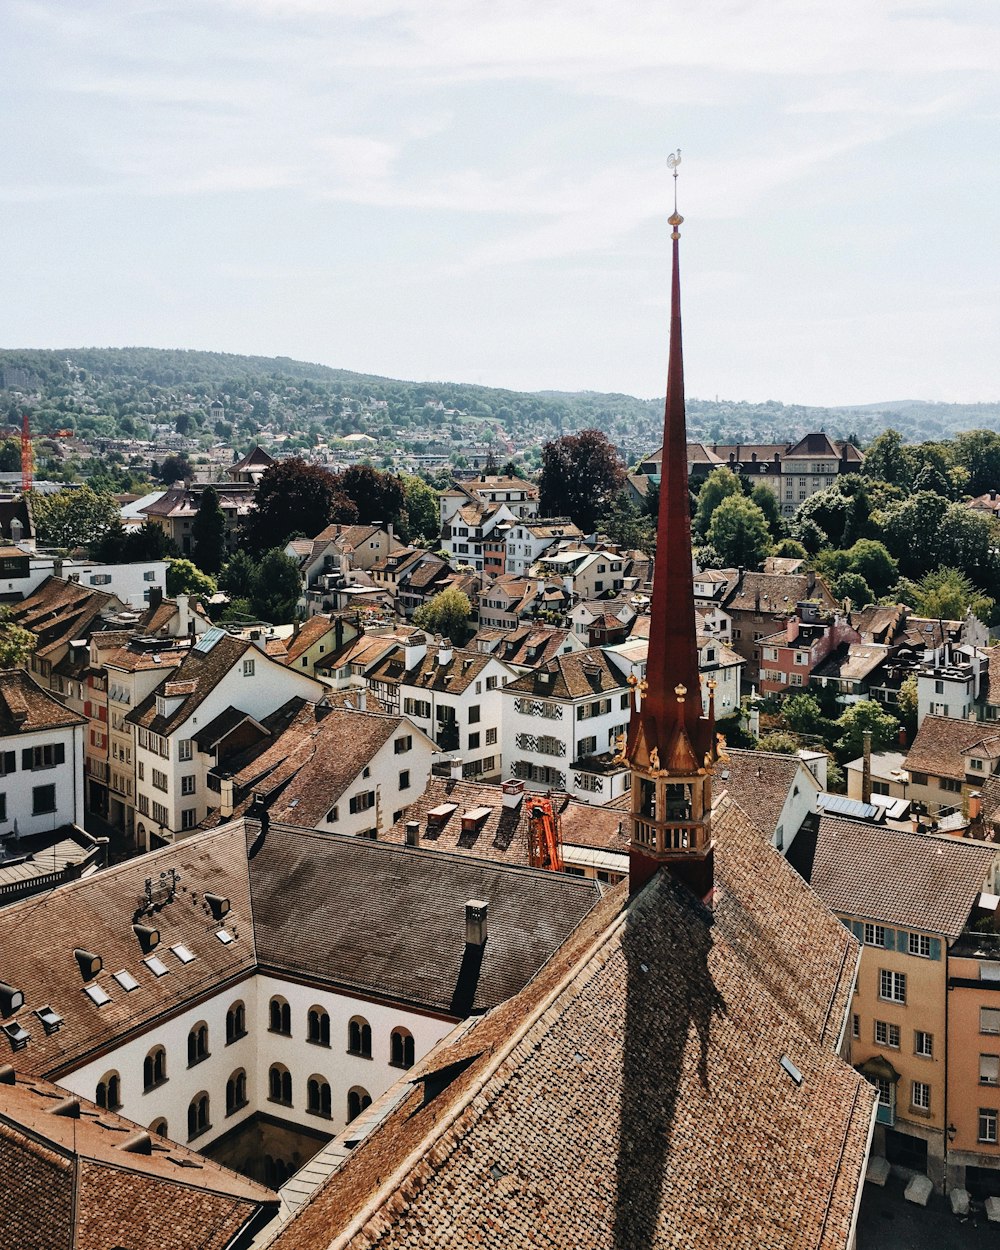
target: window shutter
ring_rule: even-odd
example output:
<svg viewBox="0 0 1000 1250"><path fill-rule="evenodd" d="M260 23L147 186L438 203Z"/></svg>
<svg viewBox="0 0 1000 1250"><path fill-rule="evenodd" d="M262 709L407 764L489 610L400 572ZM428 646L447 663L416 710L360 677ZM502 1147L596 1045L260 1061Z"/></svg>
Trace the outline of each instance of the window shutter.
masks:
<svg viewBox="0 0 1000 1250"><path fill-rule="evenodd" d="M932 960L940 960L942 952L941 941L939 938L931 938L930 945L930 956Z"/></svg>
<svg viewBox="0 0 1000 1250"><path fill-rule="evenodd" d="M8 751L4 753L4 769L5 773L12 773L16 771L16 751Z"/></svg>
<svg viewBox="0 0 1000 1250"><path fill-rule="evenodd" d="M65 764L65 743L58 743L54 745L53 756L55 764Z"/></svg>
<svg viewBox="0 0 1000 1250"><path fill-rule="evenodd" d="M862 923L857 921L850 921L848 924L855 937L859 940L863 942L864 934L864 927Z"/></svg>
<svg viewBox="0 0 1000 1250"><path fill-rule="evenodd" d="M896 949L906 954L909 950L909 934L905 931L900 930L896 932Z"/></svg>
<svg viewBox="0 0 1000 1250"><path fill-rule="evenodd" d="M32 748L24 748L22 751L22 768L26 770L32 770L33 752Z"/></svg>
<svg viewBox="0 0 1000 1250"><path fill-rule="evenodd" d="M884 931L885 937L885 950L895 950L895 931L887 927Z"/></svg>

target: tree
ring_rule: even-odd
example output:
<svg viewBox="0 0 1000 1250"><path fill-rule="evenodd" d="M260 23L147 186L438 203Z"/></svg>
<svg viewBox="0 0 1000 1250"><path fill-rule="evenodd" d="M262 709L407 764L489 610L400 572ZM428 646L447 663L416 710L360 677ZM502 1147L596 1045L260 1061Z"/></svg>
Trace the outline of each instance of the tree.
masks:
<svg viewBox="0 0 1000 1250"><path fill-rule="evenodd" d="M625 477L624 469L615 449L603 433L595 429L587 429L578 434L564 436L543 445L540 487L540 508L543 516L569 516L587 535L595 531L598 520L607 510L611 500L624 487Z"/></svg>
<svg viewBox="0 0 1000 1250"><path fill-rule="evenodd" d="M776 557L799 559L806 559L809 554L804 546L799 542L792 538L783 538L775 547L772 554Z"/></svg>
<svg viewBox="0 0 1000 1250"><path fill-rule="evenodd" d="M821 732L822 716L820 705L814 697L806 692L787 697L781 709L782 717L787 727L795 733L810 735L817 735Z"/></svg>
<svg viewBox="0 0 1000 1250"><path fill-rule="evenodd" d="M219 573L226 552L226 520L219 501L218 491L212 486L208 486L202 494L199 509L192 523L191 534L194 545L193 557L195 562L204 572L215 575Z"/></svg>
<svg viewBox="0 0 1000 1250"><path fill-rule="evenodd" d="M694 530L703 537L707 537L710 523L715 510L725 499L742 493L740 481L736 474L726 467L719 467L711 471L705 479L698 494L698 500L693 523Z"/></svg>
<svg viewBox="0 0 1000 1250"><path fill-rule="evenodd" d="M340 492L334 475L317 466L310 465L296 457L275 462L262 474L256 493L253 508L244 521L241 531L242 538L252 553L261 554L275 546L282 546L292 533L304 531L313 537L330 524L336 511L337 520L349 524L357 520L356 506Z"/></svg>
<svg viewBox="0 0 1000 1250"><path fill-rule="evenodd" d="M417 609L413 617L413 624L428 632L449 638L455 645L460 645L466 638L471 610L471 604L466 594L455 587L447 587Z"/></svg>
<svg viewBox="0 0 1000 1250"><path fill-rule="evenodd" d="M648 515L641 512L623 490L612 500L607 513L599 521L599 529L608 536L612 542L624 550L641 550L652 555L656 545L656 536Z"/></svg>
<svg viewBox="0 0 1000 1250"><path fill-rule="evenodd" d="M835 579L831 588L836 600L841 601L850 600L852 605L857 608L862 608L876 601L876 597L863 577L853 572L848 571L840 575Z"/></svg>
<svg viewBox="0 0 1000 1250"><path fill-rule="evenodd" d="M771 538L766 519L759 506L741 494L725 498L714 511L707 535L709 543L720 553L726 566L756 568L771 550Z"/></svg>
<svg viewBox="0 0 1000 1250"><path fill-rule="evenodd" d="M911 674L901 683L897 698L897 707L909 740L915 735L918 725L918 684L916 674Z"/></svg>
<svg viewBox="0 0 1000 1250"><path fill-rule="evenodd" d="M153 465L153 472L165 485L170 486L179 481L190 481L194 475L194 470L186 453L168 455L160 465L158 470Z"/></svg>
<svg viewBox="0 0 1000 1250"><path fill-rule="evenodd" d="M910 485L909 466L902 445L902 439L899 432L891 428L885 430L874 439L866 451L863 472L866 477L880 480L906 488Z"/></svg>
<svg viewBox="0 0 1000 1250"><path fill-rule="evenodd" d="M870 539L858 539L847 552L848 570L864 579L876 596L886 595L898 577L898 563L893 558L883 543Z"/></svg>
<svg viewBox="0 0 1000 1250"><path fill-rule="evenodd" d="M218 580L219 587L232 599L247 596L257 572L257 564L244 550L237 550L222 568Z"/></svg>
<svg viewBox="0 0 1000 1250"><path fill-rule="evenodd" d="M1000 489L1000 434L992 430L978 429L959 434L955 443L955 457L959 465L965 468L969 474L968 491L974 496L993 490Z"/></svg>
<svg viewBox="0 0 1000 1250"><path fill-rule="evenodd" d="M209 597L217 592L217 586L214 578L203 572L190 560L185 558L172 559L168 566L166 576L166 588L168 596L174 597L179 594L190 594Z"/></svg>
<svg viewBox="0 0 1000 1250"><path fill-rule="evenodd" d="M760 738L758 745L759 750L782 754L795 755L799 748L796 739L788 734L777 732L772 732Z"/></svg>
<svg viewBox="0 0 1000 1250"><path fill-rule="evenodd" d="M826 541L836 547L840 547L853 509L853 502L841 489L839 484L834 484L814 493L799 506L792 529L799 531L792 535L809 546L801 535L803 525L808 521L813 521L825 536Z"/></svg>
<svg viewBox="0 0 1000 1250"><path fill-rule="evenodd" d="M356 510L356 521L365 525L377 521L406 529L406 507L404 487L399 477L391 473L376 469L369 465L360 464L352 466L335 476L336 489L339 494L352 502Z"/></svg>
<svg viewBox="0 0 1000 1250"><path fill-rule="evenodd" d="M870 730L872 735L872 750L876 752L884 750L898 740L900 724L897 718L873 700L861 700L847 709L837 722L841 735L835 744L839 759L845 762L860 756L863 750L863 735L865 730Z"/></svg>
<svg viewBox="0 0 1000 1250"><path fill-rule="evenodd" d="M143 523L139 528L126 530L120 520L114 522L97 542L90 545L90 552L93 559L108 563L134 563L162 559L178 554L176 545L157 524L150 521Z"/></svg>
<svg viewBox="0 0 1000 1250"><path fill-rule="evenodd" d="M21 447L20 440L12 437L4 439L0 444L0 472L19 472L21 468Z"/></svg>
<svg viewBox="0 0 1000 1250"><path fill-rule="evenodd" d="M272 548L263 556L250 587L250 600L253 613L262 619L274 624L287 624L294 619L298 602L302 592L302 585L298 562L284 553L280 548Z"/></svg>
<svg viewBox="0 0 1000 1250"><path fill-rule="evenodd" d="M758 483L751 492L750 499L759 506L766 520L773 539L778 540L783 536L785 529L781 514L780 507L776 493L768 487Z"/></svg>
<svg viewBox="0 0 1000 1250"><path fill-rule="evenodd" d="M37 643L37 639L34 633L19 626L9 619L10 611L9 607L0 607L0 669L7 669L25 666Z"/></svg>
<svg viewBox="0 0 1000 1250"><path fill-rule="evenodd" d="M969 610L986 623L990 623L995 607L995 601L978 590L968 577L955 567L941 567L928 573L917 582L902 580L896 589L898 597L914 609L918 615L934 619L961 620Z"/></svg>
<svg viewBox="0 0 1000 1250"><path fill-rule="evenodd" d="M882 530L885 546L898 562L901 573L906 576L919 576L940 563L941 533L949 503L945 498L931 492L920 492L885 510L882 514Z"/></svg>
<svg viewBox="0 0 1000 1250"><path fill-rule="evenodd" d="M84 486L77 489L60 491L51 495L45 495L32 491L31 502L39 545L70 549L99 542L120 518L120 508L113 495L94 492L90 487Z"/></svg>
<svg viewBox="0 0 1000 1250"><path fill-rule="evenodd" d="M409 539L419 538L429 542L436 541L440 531L440 521L438 497L436 492L419 477L403 473L402 479L409 530Z"/></svg>

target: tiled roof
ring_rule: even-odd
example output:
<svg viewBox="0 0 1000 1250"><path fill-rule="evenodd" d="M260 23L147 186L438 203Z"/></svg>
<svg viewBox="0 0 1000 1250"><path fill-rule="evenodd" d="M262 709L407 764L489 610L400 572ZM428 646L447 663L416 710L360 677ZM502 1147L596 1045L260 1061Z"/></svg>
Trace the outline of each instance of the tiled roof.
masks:
<svg viewBox="0 0 1000 1250"><path fill-rule="evenodd" d="M455 695L463 694L482 674L483 669L496 660L494 656L465 648L453 647L451 659L443 664L438 662L441 649L437 644L429 644L423 659L408 671L403 668L403 651L401 647L393 654L382 659L371 669L368 676L370 681L393 680L420 690L433 690Z"/></svg>
<svg viewBox="0 0 1000 1250"><path fill-rule="evenodd" d="M252 466L266 468L275 463L275 459L258 445L228 468L230 473L248 468Z"/></svg>
<svg viewBox="0 0 1000 1250"><path fill-rule="evenodd" d="M868 677L880 667L891 654L890 647L863 643L842 644L813 669L813 675L817 677L829 677L852 681L861 681Z"/></svg>
<svg viewBox="0 0 1000 1250"><path fill-rule="evenodd" d="M555 657L572 637L570 630L541 626L523 625L505 633L492 653L500 659L514 666L536 666L547 662Z"/></svg>
<svg viewBox="0 0 1000 1250"><path fill-rule="evenodd" d="M626 679L601 648L589 648L580 652L561 654L541 668L533 669L507 685L506 689L518 693L526 693L541 697L560 698L581 698L590 695L598 696L623 689L626 685Z"/></svg>
<svg viewBox="0 0 1000 1250"><path fill-rule="evenodd" d="M173 486L157 499L139 511L148 517L194 518L199 511L203 492L186 486ZM250 484L230 482L212 484L218 496L220 506L225 510L234 512L237 516L244 516L252 510L255 498L254 489Z"/></svg>
<svg viewBox="0 0 1000 1250"><path fill-rule="evenodd" d="M987 650L988 660L986 678L986 689L983 695L987 702L995 705L1000 703L1000 645L995 645Z"/></svg>
<svg viewBox="0 0 1000 1250"><path fill-rule="evenodd" d="M623 911L624 891L614 891L524 992L461 1035L444 1040L408 1079L408 1094L276 1239L274 1250L326 1250L334 1237L349 1250L423 1250L439 1246L550 1246L589 1250L698 1250L717 1245L732 1250L846 1250L866 1160L875 1098L872 1087L835 1055L858 957L858 945L733 805L717 812L716 908L710 913L662 872ZM781 1065L785 1057L803 1077L798 1084Z"/></svg>
<svg viewBox="0 0 1000 1250"><path fill-rule="evenodd" d="M91 631L98 627L100 614L122 609L124 605L116 596L55 577L51 575L20 603L12 604L8 615L12 622L34 633L37 639L36 654L40 658L49 656L71 641L88 637Z"/></svg>
<svg viewBox="0 0 1000 1250"><path fill-rule="evenodd" d="M784 453L786 458L808 458L818 456L839 456L839 450L825 432L815 432L806 435Z"/></svg>
<svg viewBox="0 0 1000 1250"><path fill-rule="evenodd" d="M253 909L258 958L262 969L384 997L457 1018L495 1006L522 988L598 901L597 884L558 874L486 861L476 857L402 847L379 841L289 828L273 821L252 863ZM465 939L465 903L474 898L489 902L489 934L479 966L471 967Z"/></svg>
<svg viewBox="0 0 1000 1250"><path fill-rule="evenodd" d="M168 735L189 718L245 653L262 654L249 642L224 633L210 650L190 650L171 678L178 683L192 682L193 686L176 710L166 715L157 714L157 694L151 694L134 708L127 718L130 722L162 735Z"/></svg>
<svg viewBox="0 0 1000 1250"><path fill-rule="evenodd" d="M774 836L785 804L795 786L807 787L811 796L819 793L820 787L798 756L764 751L728 749L729 763L721 767L728 772L728 778L723 779L719 770L712 789L718 794L729 793L734 800L739 803L768 839Z"/></svg>
<svg viewBox="0 0 1000 1250"><path fill-rule="evenodd" d="M52 1112L66 1096L65 1089L19 1071L13 1084L0 1085L0 1166L3 1172L4 1199L0 1211L0 1226L5 1244L17 1250L106 1250L112 1246L128 1246L130 1250L225 1250L261 1208L277 1209L278 1195L179 1144L152 1134L150 1154L125 1148L142 1126L81 1099L77 1118Z"/></svg>
<svg viewBox="0 0 1000 1250"><path fill-rule="evenodd" d="M0 735L6 737L20 733L28 733L78 725L87 723L87 718L74 712L40 687L25 670L0 670Z"/></svg>
<svg viewBox="0 0 1000 1250"><path fill-rule="evenodd" d="M293 664L312 646L317 643L327 634L333 634L335 630L335 621L328 615L317 615L307 618L302 624L298 631L288 642L284 662L289 665Z"/></svg>
<svg viewBox="0 0 1000 1250"><path fill-rule="evenodd" d="M103 631L98 636L98 661L100 665L130 672L156 670L161 670L165 673L179 666L189 651L189 646L172 646L173 639L163 639L162 648L154 649L131 645L127 635L117 633L106 636ZM116 641L108 647L107 640L113 636Z"/></svg>
<svg viewBox="0 0 1000 1250"><path fill-rule="evenodd" d="M827 816L820 818L809 883L834 913L944 934L948 939L959 936L1000 852L996 847L962 838L912 833L878 825Z"/></svg>
<svg viewBox="0 0 1000 1250"><path fill-rule="evenodd" d="M927 714L921 723L904 763L908 771L925 773L961 781L965 776L963 752L980 741L984 735L983 725L978 722Z"/></svg>
<svg viewBox="0 0 1000 1250"><path fill-rule="evenodd" d="M824 606L832 608L836 606L836 602L822 578L818 576L811 586L809 574L770 574L747 572L725 600L724 606L727 611L743 611L793 615L797 602L812 599L820 601Z"/></svg>

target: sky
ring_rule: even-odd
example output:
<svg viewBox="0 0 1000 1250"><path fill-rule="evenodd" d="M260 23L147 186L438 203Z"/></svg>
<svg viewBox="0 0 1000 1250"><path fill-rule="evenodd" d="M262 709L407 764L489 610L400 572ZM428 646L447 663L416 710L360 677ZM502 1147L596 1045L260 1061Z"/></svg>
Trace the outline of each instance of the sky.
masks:
<svg viewBox="0 0 1000 1250"><path fill-rule="evenodd" d="M689 397L832 405L912 399L971 402L1000 400L1000 7L995 0L616 0L96 0L0 0L0 347L154 346L287 356L389 377L657 397L665 390L672 180L666 157L678 147L685 362Z"/></svg>

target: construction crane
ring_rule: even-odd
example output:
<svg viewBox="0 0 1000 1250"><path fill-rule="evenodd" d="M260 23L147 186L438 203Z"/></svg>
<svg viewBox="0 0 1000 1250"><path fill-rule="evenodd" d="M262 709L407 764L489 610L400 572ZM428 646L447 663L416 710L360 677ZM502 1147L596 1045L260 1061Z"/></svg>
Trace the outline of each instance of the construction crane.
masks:
<svg viewBox="0 0 1000 1250"><path fill-rule="evenodd" d="M550 798L531 798L530 805L529 834L530 866L558 872L563 871L563 865L558 817Z"/></svg>
<svg viewBox="0 0 1000 1250"><path fill-rule="evenodd" d="M21 448L21 461L22 491L26 492L32 489L33 483L33 462L28 413L24 411L22 421Z"/></svg>

